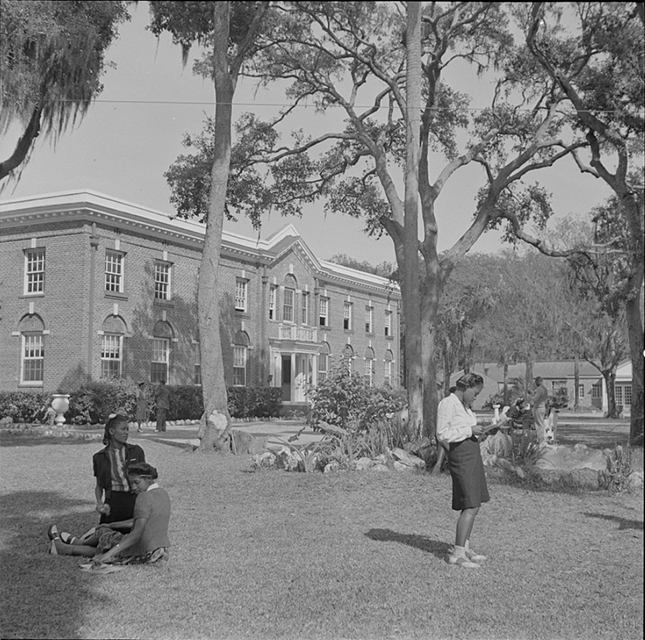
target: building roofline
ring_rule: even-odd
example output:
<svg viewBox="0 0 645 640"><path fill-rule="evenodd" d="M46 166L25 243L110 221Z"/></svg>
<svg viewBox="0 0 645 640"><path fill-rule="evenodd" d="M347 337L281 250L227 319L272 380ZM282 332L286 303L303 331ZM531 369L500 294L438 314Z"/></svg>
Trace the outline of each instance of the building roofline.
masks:
<svg viewBox="0 0 645 640"><path fill-rule="evenodd" d="M92 190L70 190L59 192L0 201L0 225L4 227L32 226L36 224L47 224L54 220L85 220L109 225L121 229L128 228L139 233L163 240L170 240L193 247L202 246L207 225L196 221L183 219ZM268 265L281 257L295 245L313 270L314 276L327 281L348 282L382 294L384 288L397 298L400 294L398 286L386 278L326 261L319 260L308 247L292 223L288 224L265 239L248 237L228 231L222 231L222 254L242 255ZM290 237L294 240L275 253L276 246Z"/></svg>

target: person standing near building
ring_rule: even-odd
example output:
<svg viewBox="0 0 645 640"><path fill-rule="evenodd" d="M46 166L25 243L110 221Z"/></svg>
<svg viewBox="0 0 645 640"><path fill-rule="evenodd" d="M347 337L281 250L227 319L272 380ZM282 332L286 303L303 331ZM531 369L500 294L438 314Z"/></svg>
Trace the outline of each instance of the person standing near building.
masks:
<svg viewBox="0 0 645 640"><path fill-rule="evenodd" d="M157 432L166 432L166 413L169 408L169 398L170 394L164 379L162 379L155 391L156 411L156 418L157 422L156 429Z"/></svg>
<svg viewBox="0 0 645 640"><path fill-rule="evenodd" d="M531 402L533 406L533 413L538 444L545 444L547 441L547 431L545 419L546 413L546 403L548 396L548 392L546 388L543 384L543 379L539 376L535 378L535 388L530 397Z"/></svg>
<svg viewBox="0 0 645 640"><path fill-rule="evenodd" d="M138 432L143 432L143 425L147 425L148 413L147 399L145 393L145 382L139 382L138 385L136 403L136 420L138 429Z"/></svg>

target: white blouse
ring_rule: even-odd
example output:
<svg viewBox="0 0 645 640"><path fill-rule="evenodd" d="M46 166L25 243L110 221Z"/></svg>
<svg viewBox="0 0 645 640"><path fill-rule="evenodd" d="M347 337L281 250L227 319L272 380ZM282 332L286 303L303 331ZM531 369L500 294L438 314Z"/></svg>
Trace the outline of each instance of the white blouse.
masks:
<svg viewBox="0 0 645 640"><path fill-rule="evenodd" d="M465 407L459 398L454 393L440 401L438 409L437 430L437 439L442 443L460 442L469 438L473 435L472 427L477 424L477 419L474 413L470 409Z"/></svg>

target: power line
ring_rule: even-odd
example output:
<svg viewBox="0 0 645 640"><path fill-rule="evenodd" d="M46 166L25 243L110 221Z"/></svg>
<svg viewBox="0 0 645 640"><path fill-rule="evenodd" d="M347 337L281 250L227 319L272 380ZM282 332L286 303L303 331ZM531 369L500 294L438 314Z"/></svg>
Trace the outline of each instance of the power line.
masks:
<svg viewBox="0 0 645 640"><path fill-rule="evenodd" d="M156 100L124 100L94 99L91 103L122 104L149 104L172 105L191 105L214 106L216 101L209 102L201 101L178 101ZM247 102L234 102L226 104L233 106L253 106L274 107L278 108L283 107L294 107L306 109L312 108L317 109L315 105L279 103ZM588 109L580 111L602 114L617 114L622 112L618 110L603 110ZM463 107L463 110L471 112L480 112L488 110L496 111L490 107ZM436 112L451 112L455 110L447 107L443 108L431 107L430 110ZM374 105L354 105L353 109L373 109ZM535 109L524 108L515 110L521 112L533 112ZM326 107L344 108L339 104L333 104ZM73 102L73 100L59 99L56 102ZM389 106L385 105L376 107L378 109L389 109ZM541 107L544 111L547 107Z"/></svg>

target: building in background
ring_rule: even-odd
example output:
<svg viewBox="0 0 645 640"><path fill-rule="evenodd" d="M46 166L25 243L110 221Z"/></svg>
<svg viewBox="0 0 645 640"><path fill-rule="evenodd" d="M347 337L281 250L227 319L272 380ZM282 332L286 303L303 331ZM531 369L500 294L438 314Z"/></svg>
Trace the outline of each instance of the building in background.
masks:
<svg viewBox="0 0 645 640"><path fill-rule="evenodd" d="M121 377L172 384L201 384L201 370L197 313L197 282L206 225L176 218L91 191L75 191L0 202L0 391L36 388L64 392L89 379ZM328 375L334 363L342 358L371 384L399 387L400 339L400 294L397 286L386 279L316 258L291 223L264 241L223 232L218 288L224 371L227 385L281 387L284 403L306 403L305 389Z"/></svg>

